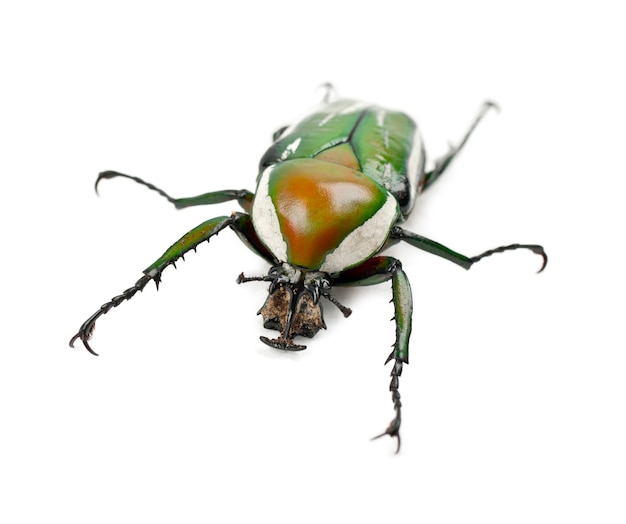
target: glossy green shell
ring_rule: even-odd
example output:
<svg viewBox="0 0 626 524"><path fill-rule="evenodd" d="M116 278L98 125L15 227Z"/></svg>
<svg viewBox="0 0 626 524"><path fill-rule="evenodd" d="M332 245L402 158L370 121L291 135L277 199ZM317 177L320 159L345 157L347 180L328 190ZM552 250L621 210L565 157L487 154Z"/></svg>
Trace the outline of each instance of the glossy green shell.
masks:
<svg viewBox="0 0 626 524"><path fill-rule="evenodd" d="M397 199L404 217L411 211L416 194L424 180L424 152L416 125L405 113L387 110L376 106L353 100L344 99L324 104L297 123L285 129L261 159L260 174L267 167L284 161L302 158L316 158L337 163L361 172L389 191Z"/></svg>

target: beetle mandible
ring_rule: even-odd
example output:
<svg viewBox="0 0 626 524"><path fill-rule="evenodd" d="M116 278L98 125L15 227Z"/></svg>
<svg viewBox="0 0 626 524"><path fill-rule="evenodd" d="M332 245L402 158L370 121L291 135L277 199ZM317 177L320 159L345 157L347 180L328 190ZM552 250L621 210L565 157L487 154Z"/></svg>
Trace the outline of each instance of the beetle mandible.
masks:
<svg viewBox="0 0 626 524"><path fill-rule="evenodd" d="M352 311L338 302L331 293L333 286L356 286L377 284L391 280L396 335L393 349L385 363L392 363L390 388L395 416L388 426L377 438L388 435L397 439L396 453L400 447L401 404L399 382L404 364L408 364L412 316L412 297L409 281L400 261L379 253L400 240L467 269L488 255L518 249L527 249L543 257L540 273L547 265L547 256L542 246L534 244L513 244L495 248L473 257L462 255L439 243L399 227L411 212L417 196L431 186L445 171L464 145L493 102L486 102L459 143L427 170L425 150L416 123L404 113L349 99L338 99L331 85L326 85L326 92L320 105L301 120L274 133L273 143L261 159L254 193L247 190L221 190L187 198L176 199L140 178L112 171L100 172L95 185L96 191L101 180L119 177L128 178L157 192L178 208L235 201L246 211L210 219L188 232L143 272L143 276L132 286L103 305L85 321L69 343L71 347L79 338L87 350L96 355L89 342L98 318L132 297L152 280L158 288L163 270L190 251L228 227L234 231L247 247L271 265L267 275L251 277L240 274L237 283L260 281L269 283L269 295L260 310L265 328L279 331L277 338L260 337L261 341L273 348L289 351L302 350L307 347L293 341L297 336L312 337L325 326L321 298L331 301L347 317Z"/></svg>

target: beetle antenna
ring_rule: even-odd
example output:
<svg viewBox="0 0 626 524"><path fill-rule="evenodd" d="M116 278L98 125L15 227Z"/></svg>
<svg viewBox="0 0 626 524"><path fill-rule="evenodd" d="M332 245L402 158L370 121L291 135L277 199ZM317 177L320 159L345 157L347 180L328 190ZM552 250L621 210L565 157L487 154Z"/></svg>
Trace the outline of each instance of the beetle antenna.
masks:
<svg viewBox="0 0 626 524"><path fill-rule="evenodd" d="M322 296L326 298L332 303L341 311L345 318L349 317L352 313L351 309L342 305L336 298L329 293L322 292Z"/></svg>

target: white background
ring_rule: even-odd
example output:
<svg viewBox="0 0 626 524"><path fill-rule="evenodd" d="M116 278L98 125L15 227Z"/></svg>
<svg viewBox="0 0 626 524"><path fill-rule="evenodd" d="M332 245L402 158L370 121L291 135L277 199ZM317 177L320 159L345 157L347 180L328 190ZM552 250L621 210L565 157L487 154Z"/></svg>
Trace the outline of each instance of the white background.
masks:
<svg viewBox="0 0 626 524"><path fill-rule="evenodd" d="M623 18L615 2L313 2L266 2L243 2L5 2L0 9L0 182L2 189L2 343L0 358L0 520L4 523L59 522L247 522L532 523L626 522L626 460L623 235L625 88ZM316 86L333 81L341 94L407 111L419 121L431 160L462 135L484 99L498 100L503 112L488 115L448 173L424 195L406 226L470 256L508 242L542 242L551 257L547 270L536 276L540 259L523 251L489 258L468 272L408 246L396 246L390 253L401 259L412 283L415 305L411 360L402 377L403 445L399 456L391 439L368 440L384 429L393 415L384 363L394 336L389 285L336 292L355 313L347 321L329 304L326 309L327 330L308 342L308 351L287 355L264 346L257 337L266 333L255 314L266 296L264 284L235 285L238 273L261 274L268 268L227 231L166 274L159 294L151 287L99 320L93 344L100 358L66 345L84 319L109 298L125 289L174 241L201 221L236 210L235 204L178 211L154 193L122 179L103 183L99 199L92 190L98 171L113 169L141 176L180 198L222 188L254 188L257 165L273 131L317 101Z"/></svg>

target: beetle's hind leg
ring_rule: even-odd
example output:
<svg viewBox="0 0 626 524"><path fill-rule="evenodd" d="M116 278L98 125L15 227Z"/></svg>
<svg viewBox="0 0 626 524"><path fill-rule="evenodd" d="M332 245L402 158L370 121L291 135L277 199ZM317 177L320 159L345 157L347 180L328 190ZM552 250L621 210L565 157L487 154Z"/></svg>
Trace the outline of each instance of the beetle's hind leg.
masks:
<svg viewBox="0 0 626 524"><path fill-rule="evenodd" d="M237 200L239 204L247 213L250 210L254 194L246 190L224 190L206 193L198 196L176 199L170 196L164 191L150 183L145 181L141 178L113 171L104 171L99 174L95 183L96 194L98 191L98 186L101 180L120 177L132 180L156 192L165 198L178 209L194 206L216 204L233 200Z"/></svg>
<svg viewBox="0 0 626 524"><path fill-rule="evenodd" d="M338 99L338 94L336 89L332 83L327 82L322 84L318 88L318 90L323 90L323 93L321 103L324 104L329 104L333 102ZM275 142L279 140L290 126L288 124L277 129L272 135L272 141Z"/></svg>
<svg viewBox="0 0 626 524"><path fill-rule="evenodd" d="M490 108L494 108L499 111L499 107L494 101L486 101L483 104L477 116L457 146L451 146L447 154L436 160L434 169L426 173L423 186L422 191L429 187L438 177L442 175L453 160L465 145L479 123Z"/></svg>
<svg viewBox="0 0 626 524"><path fill-rule="evenodd" d="M336 89L331 82L326 82L322 84L317 88L324 91L322 102L328 104L333 102L338 99L338 94Z"/></svg>

